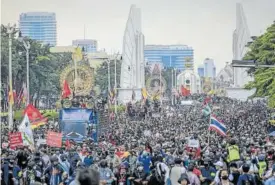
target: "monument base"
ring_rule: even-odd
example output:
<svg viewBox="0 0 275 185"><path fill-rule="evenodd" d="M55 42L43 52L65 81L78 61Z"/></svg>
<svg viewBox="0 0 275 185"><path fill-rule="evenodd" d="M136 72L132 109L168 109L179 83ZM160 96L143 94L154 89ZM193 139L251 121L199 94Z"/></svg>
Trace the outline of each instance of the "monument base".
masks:
<svg viewBox="0 0 275 185"><path fill-rule="evenodd" d="M141 88L119 88L118 90L117 88L118 98L117 96L118 102L118 104L123 103L121 104L125 104L131 101L138 101L142 100ZM134 95L134 100L133 98Z"/></svg>

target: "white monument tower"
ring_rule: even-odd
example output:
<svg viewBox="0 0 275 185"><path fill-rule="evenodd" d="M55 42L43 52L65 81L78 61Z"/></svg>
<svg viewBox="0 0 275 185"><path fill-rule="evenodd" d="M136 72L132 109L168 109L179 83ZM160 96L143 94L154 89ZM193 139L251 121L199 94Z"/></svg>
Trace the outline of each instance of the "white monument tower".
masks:
<svg viewBox="0 0 275 185"><path fill-rule="evenodd" d="M233 34L233 60L242 60L248 49L247 46L246 48L247 43L251 41L250 34L247 24L246 18L243 9L242 5L238 2L236 5L236 28ZM233 73L234 71L234 87L236 87L243 88L245 84L249 83L248 82L253 80L253 78L249 77L247 72L248 68L234 68Z"/></svg>
<svg viewBox="0 0 275 185"><path fill-rule="evenodd" d="M144 58L144 36L141 30L141 10L134 5L132 5L130 11L126 25L124 33L123 42L122 63L121 67L120 88L118 88L118 101L125 103L132 100L133 94L135 94L135 100L141 100L141 88L143 88L145 84L145 75L144 69L145 65Z"/></svg>

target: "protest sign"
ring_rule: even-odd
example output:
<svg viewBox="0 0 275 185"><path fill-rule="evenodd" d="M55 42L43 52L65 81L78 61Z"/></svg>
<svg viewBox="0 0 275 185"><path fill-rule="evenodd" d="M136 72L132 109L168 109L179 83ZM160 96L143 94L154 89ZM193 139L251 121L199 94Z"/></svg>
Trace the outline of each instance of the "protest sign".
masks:
<svg viewBox="0 0 275 185"><path fill-rule="evenodd" d="M188 142L188 147L199 148L199 140L191 139L189 139Z"/></svg>
<svg viewBox="0 0 275 185"><path fill-rule="evenodd" d="M48 146L55 147L61 147L62 145L62 133L60 133L48 131L47 135L47 139L46 142Z"/></svg>
<svg viewBox="0 0 275 185"><path fill-rule="evenodd" d="M14 149L19 146L22 146L23 144L22 136L20 132L17 132L13 133L9 133L9 144L11 149Z"/></svg>

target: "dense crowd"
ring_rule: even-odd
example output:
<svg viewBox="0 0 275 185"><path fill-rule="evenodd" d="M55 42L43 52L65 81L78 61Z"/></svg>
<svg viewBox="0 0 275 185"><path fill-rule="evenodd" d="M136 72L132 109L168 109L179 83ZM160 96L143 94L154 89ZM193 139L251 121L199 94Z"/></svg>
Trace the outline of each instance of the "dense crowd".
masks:
<svg viewBox="0 0 275 185"><path fill-rule="evenodd" d="M96 143L91 138L87 138L81 143L75 143L71 142L69 147L52 148L42 143L34 149L26 146L11 150L7 147L1 149L1 184L9 185L16 184L28 184L71 185L79 184L92 185L100 184L139 185L143 184L154 185L211 185L262 185L275 185L275 146L275 138L268 135L271 126L268 122L271 112L264 102L242 102L223 97L200 95L192 95L181 100L192 100L192 105L183 105L179 103L175 105L161 105L161 110L149 107L144 109L143 105L132 105L132 109L140 110L146 110L144 114L138 114L120 113L107 127ZM209 122L212 114L226 126L226 136L222 136L218 133L209 129ZM35 138L44 137L45 130L54 130L58 128L58 123L52 122L45 126L35 130ZM6 134L2 132L2 142L7 140ZM211 109L210 113L206 114L203 110L207 107ZM138 115L142 115L140 119L135 119Z"/></svg>

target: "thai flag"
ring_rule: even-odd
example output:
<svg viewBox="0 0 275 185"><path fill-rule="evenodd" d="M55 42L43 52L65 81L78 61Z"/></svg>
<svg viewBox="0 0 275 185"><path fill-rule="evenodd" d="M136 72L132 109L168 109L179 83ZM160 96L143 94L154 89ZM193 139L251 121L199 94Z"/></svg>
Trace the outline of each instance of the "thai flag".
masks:
<svg viewBox="0 0 275 185"><path fill-rule="evenodd" d="M223 136L226 136L226 131L227 133L226 126L224 124L215 117L212 115L210 118L210 123L209 130L213 130L217 132L219 134Z"/></svg>

